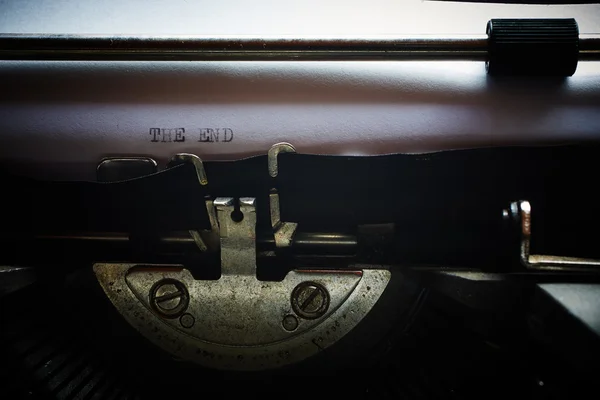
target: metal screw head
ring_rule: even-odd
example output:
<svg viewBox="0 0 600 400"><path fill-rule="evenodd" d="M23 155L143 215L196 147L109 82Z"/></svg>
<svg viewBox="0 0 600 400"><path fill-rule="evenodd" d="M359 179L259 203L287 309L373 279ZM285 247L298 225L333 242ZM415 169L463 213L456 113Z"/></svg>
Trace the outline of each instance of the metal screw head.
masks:
<svg viewBox="0 0 600 400"><path fill-rule="evenodd" d="M288 315L286 316L285 316L282 322L283 328L287 331L294 331L298 326L298 319L293 315Z"/></svg>
<svg viewBox="0 0 600 400"><path fill-rule="evenodd" d="M300 317L307 319L315 319L321 317L327 312L329 305L329 295L325 288L321 285L313 282L304 282L300 284L293 290L291 302L294 310Z"/></svg>
<svg viewBox="0 0 600 400"><path fill-rule="evenodd" d="M183 283L173 279L165 279L154 284L150 291L150 304L155 312L166 318L176 318L183 314L187 308L189 303L189 295L187 289Z"/></svg>
<svg viewBox="0 0 600 400"><path fill-rule="evenodd" d="M195 318L190 314L188 313L184 313L180 318L180 324L185 328L192 328L195 322Z"/></svg>

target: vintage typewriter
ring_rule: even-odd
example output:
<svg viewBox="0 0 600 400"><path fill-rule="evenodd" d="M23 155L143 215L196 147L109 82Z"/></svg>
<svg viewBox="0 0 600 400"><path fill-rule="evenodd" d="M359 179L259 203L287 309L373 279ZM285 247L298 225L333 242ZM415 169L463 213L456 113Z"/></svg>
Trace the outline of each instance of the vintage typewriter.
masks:
<svg viewBox="0 0 600 400"><path fill-rule="evenodd" d="M0 276L0 398L65 399L246 398L335 398L402 399L425 398L577 398L594 394L600 330L600 248L597 243L600 196L596 183L600 155L600 5L541 6L407 1L277 3L105 2L4 1L0 21L0 171L2 178Z"/></svg>

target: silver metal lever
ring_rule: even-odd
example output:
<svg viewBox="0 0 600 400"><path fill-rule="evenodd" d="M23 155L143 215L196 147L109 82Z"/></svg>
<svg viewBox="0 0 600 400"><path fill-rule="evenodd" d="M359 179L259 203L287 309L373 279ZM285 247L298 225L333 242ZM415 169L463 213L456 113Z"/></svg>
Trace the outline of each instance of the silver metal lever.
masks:
<svg viewBox="0 0 600 400"><path fill-rule="evenodd" d="M219 228L216 213L212 199L209 197L205 199L205 207L208 215L211 228L209 231L204 231L204 239L201 234L201 233L195 230L190 230L189 232L200 251L205 252L209 250L209 248L215 248L218 244L217 240ZM168 164L169 168L185 163L189 163L193 164L200 185L205 186L208 184L207 174L206 174L202 160L197 156L193 154L183 153L178 153L172 157Z"/></svg>
<svg viewBox="0 0 600 400"><path fill-rule="evenodd" d="M520 222L521 233L520 254L520 260L523 265L530 269L556 270L573 269L583 269L600 267L600 260L582 258L546 255L542 255L530 254L531 240L531 205L527 200L522 200L511 203L510 211L505 210L503 215L511 215L518 222Z"/></svg>
<svg viewBox="0 0 600 400"><path fill-rule="evenodd" d="M290 247L292 243L293 238L299 224L292 222L287 222L281 221L280 210L280 204L279 195L276 188L272 188L269 196L270 206L270 212L271 224L273 231L276 247L281 248ZM268 165L269 175L273 178L277 177L278 173L278 155L281 153L296 153L296 150L293 145L285 142L281 142L273 145L268 152Z"/></svg>

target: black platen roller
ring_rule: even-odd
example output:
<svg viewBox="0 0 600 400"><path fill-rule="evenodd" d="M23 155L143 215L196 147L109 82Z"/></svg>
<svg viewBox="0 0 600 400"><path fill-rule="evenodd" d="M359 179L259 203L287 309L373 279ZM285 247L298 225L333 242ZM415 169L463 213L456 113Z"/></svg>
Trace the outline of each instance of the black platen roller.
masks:
<svg viewBox="0 0 600 400"><path fill-rule="evenodd" d="M493 19L488 22L487 29L489 44L486 67L490 75L525 75L548 76L572 76L577 68L579 48L579 32L577 22L573 19Z"/></svg>

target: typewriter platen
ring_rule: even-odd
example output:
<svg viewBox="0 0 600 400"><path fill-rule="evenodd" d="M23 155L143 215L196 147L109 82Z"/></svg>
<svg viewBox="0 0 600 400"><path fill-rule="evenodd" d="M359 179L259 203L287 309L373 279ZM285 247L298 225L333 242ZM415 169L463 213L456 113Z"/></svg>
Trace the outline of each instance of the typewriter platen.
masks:
<svg viewBox="0 0 600 400"><path fill-rule="evenodd" d="M185 396L420 398L499 398L522 393L537 398L575 397L591 390L598 351L599 255L595 230L600 216L595 178L600 150L597 141L600 86L599 43L588 15L599 12L597 6L541 8L512 5L516 19L492 19L504 6L455 4L485 22L477 30L483 35L414 35L299 38L153 35L5 35L0 38L1 73L7 78L1 107L3 208L1 265L2 389L8 398L146 398ZM448 9L445 3L425 2L412 8Z"/></svg>

